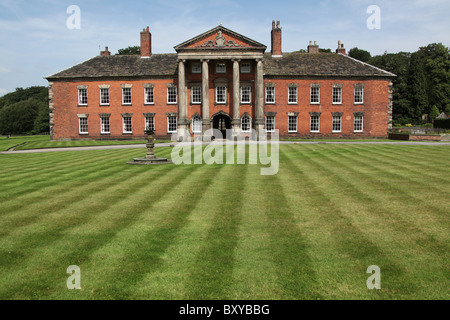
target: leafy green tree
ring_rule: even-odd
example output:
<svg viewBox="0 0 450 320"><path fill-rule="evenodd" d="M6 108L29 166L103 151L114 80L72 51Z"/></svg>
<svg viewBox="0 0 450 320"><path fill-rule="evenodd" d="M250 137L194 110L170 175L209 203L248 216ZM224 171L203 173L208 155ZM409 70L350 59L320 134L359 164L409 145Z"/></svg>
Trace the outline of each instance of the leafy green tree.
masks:
<svg viewBox="0 0 450 320"><path fill-rule="evenodd" d="M11 104L4 107L0 110L0 133L5 135L20 134L24 134L31 133L33 129L35 120L38 114L38 112L43 103L31 97L30 99Z"/></svg>
<svg viewBox="0 0 450 320"><path fill-rule="evenodd" d="M429 119L432 120L433 120L440 115L440 112L436 105L432 105L434 106L432 107L429 115Z"/></svg>
<svg viewBox="0 0 450 320"><path fill-rule="evenodd" d="M33 98L40 101L47 102L48 100L48 88L43 86L33 86L25 89L21 88L16 88L16 90L1 97L0 98L0 109L5 106L11 104L26 100Z"/></svg>
<svg viewBox="0 0 450 320"><path fill-rule="evenodd" d="M140 53L140 46L129 46L129 47L121 49L119 49L117 55L139 55Z"/></svg>
<svg viewBox="0 0 450 320"><path fill-rule="evenodd" d="M351 49L350 49L348 53L349 56L361 61L366 62L368 62L371 58L371 53L367 51L356 47Z"/></svg>
<svg viewBox="0 0 450 320"><path fill-rule="evenodd" d="M40 104L38 114L34 122L33 130L33 134L46 133L50 132L49 131L49 109L48 104L44 103L46 104Z"/></svg>

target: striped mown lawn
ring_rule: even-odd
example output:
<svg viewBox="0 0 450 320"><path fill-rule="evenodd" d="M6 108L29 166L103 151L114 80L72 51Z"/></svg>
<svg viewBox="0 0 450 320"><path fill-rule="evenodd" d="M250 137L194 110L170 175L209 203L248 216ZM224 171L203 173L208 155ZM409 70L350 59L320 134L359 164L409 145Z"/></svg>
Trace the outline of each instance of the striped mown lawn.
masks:
<svg viewBox="0 0 450 320"><path fill-rule="evenodd" d="M139 149L0 155L0 218L0 299L449 299L449 264L450 148L444 146L320 145L280 145L280 170L275 176L260 176L260 165L203 165L129 166L125 162L145 154L145 149ZM381 290L368 290L366 268L375 264L381 268ZM81 290L68 290L66 270L72 264L81 268ZM171 148L155 149L158 156L170 157Z"/></svg>

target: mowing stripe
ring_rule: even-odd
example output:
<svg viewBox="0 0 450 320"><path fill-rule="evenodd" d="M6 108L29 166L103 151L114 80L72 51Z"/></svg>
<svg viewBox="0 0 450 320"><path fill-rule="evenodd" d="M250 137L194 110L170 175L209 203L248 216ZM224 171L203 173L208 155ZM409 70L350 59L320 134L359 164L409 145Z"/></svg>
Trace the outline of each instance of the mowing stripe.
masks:
<svg viewBox="0 0 450 320"><path fill-rule="evenodd" d="M412 280L411 270L406 271L406 268L411 268L411 263L419 264L421 270L426 270L428 264L424 262L435 260L432 265L445 264L445 256L449 246L436 240L434 235L429 235L416 226L415 222L410 222L402 218L409 215L397 214L394 207L389 206L388 201L381 201L373 196L379 193L371 190L368 186L373 184L379 189L379 183L373 182L373 177L366 175L362 176L350 166L345 165L346 161L340 161L340 170L329 170L340 156L348 157L343 154L336 154L332 156L326 155L316 162L317 168L329 174L329 177L342 187L346 193L330 194L330 198L334 200L335 206L341 206L354 223L364 230L379 246L383 247L384 252L389 253L389 257L396 258L404 264L404 273ZM399 247L405 247L402 251L409 250L412 241L415 249L415 256L414 260L395 255ZM405 280L397 277L397 285L404 286ZM387 228L392 229L392 232L382 233L384 237L377 236ZM420 265L421 256L418 251L427 257ZM442 273L439 269L429 273ZM396 243L396 248L392 248L392 243ZM355 194L359 200L354 201ZM384 167L379 161L378 166ZM391 289L395 286L390 282ZM447 229L445 237L449 234ZM432 251L434 256L429 256ZM354 177L350 181L348 177Z"/></svg>
<svg viewBox="0 0 450 320"><path fill-rule="evenodd" d="M146 193L135 193L133 197L135 205L129 208L133 215L123 228L119 229L109 241L90 254L89 263L84 263L86 289L94 291L96 296L109 299L127 299L134 298L135 290L148 275L158 271L163 266L164 262L161 257L176 240L180 231L188 224L191 211L195 208L197 202L201 195L198 191L208 187L213 179L208 171L198 170L200 166L190 166L183 168L179 166L182 176L172 180L168 184L165 180L163 185L157 185L157 190L150 196ZM147 292L146 298L154 297L155 292ZM108 270L106 274L101 271L106 265Z"/></svg>
<svg viewBox="0 0 450 320"><path fill-rule="evenodd" d="M61 268L65 269L69 264L80 263L89 258L90 253L109 242L115 235L134 221L139 215L130 215L128 208L128 202L135 203L133 199L138 195L142 197L148 197L148 180L157 183L162 178L163 182L161 191L154 194L155 198L161 197L165 186L171 187L184 177L184 172L175 170L175 166L169 166L156 176L151 169L146 171L141 168L135 168L135 172L142 173L124 184L120 183L111 190L93 194L87 203L91 203L94 210L96 205L104 209L94 213L87 209L85 204L73 205L80 207L79 211L74 208L68 208L64 211L75 212L73 222L62 227L56 226L51 233L47 232L43 233L39 239L40 243L48 237L48 241L45 241L45 246L41 246L26 255L26 261L21 261L22 264L40 265L40 272L32 279L28 279L27 286L19 283L11 289L11 284L3 286L12 292L31 294L34 287L38 287L44 282L49 288L49 295L56 286L63 290L65 281L62 279ZM15 273L24 273L22 269L13 271L8 273L8 278ZM127 186L132 190L128 193L123 193ZM99 204L93 199L99 199L104 202ZM110 194L110 197L101 196L102 193ZM82 236L75 230L83 230ZM55 224L62 223L56 219ZM113 202L113 198L118 199Z"/></svg>
<svg viewBox="0 0 450 320"><path fill-rule="evenodd" d="M332 242L328 241L327 244L333 247L340 255L344 254L347 258L344 264L347 271L340 276L345 282L341 283L342 288L355 294L362 294L367 293L365 286L366 277L365 272L368 266L375 264L380 265L386 274L390 276L389 280L396 283L396 279L403 279L400 285L407 287L410 293L417 290L416 285L405 276L406 271L401 268L388 258L382 250L374 243L357 227L353 223L351 219L347 217L345 213L345 206L341 209L328 191L331 190L339 190L341 181L331 182L329 173L321 168L317 163L318 158L310 156L307 152L302 152L306 159L301 166L294 161L290 155L286 153L285 161L292 165L288 167L292 175L298 175L302 184L306 185L316 197L312 201L316 202L315 206L320 206L318 219L323 231L330 234ZM393 292L389 291L382 291L388 297L393 297ZM318 147L304 146L305 151L316 149ZM295 148L294 146L289 146L287 150ZM328 223L333 220L333 227ZM292 170L295 166L299 170ZM326 212L320 208L327 208ZM374 298L378 297L375 293ZM314 175L310 174L314 171Z"/></svg>
<svg viewBox="0 0 450 320"><path fill-rule="evenodd" d="M191 268L188 278L188 282L185 286L185 295L184 299L230 299L230 290L233 280L233 270L236 257L235 252L239 239L239 226L241 222L241 206L243 199L243 191L248 165L221 165L222 169L219 174L215 176L214 182L203 197L206 201L207 207L201 206L202 211L208 212L209 222L207 234L200 247L195 263ZM234 178L239 176L239 180Z"/></svg>

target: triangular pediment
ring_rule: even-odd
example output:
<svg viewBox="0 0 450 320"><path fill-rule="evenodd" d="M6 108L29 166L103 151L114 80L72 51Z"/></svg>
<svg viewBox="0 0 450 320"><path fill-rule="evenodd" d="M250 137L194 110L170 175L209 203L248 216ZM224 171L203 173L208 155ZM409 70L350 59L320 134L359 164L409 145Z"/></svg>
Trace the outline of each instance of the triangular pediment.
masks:
<svg viewBox="0 0 450 320"><path fill-rule="evenodd" d="M245 49L264 50L267 48L262 44L235 32L222 26L218 26L198 36L184 42L174 47L177 52L185 50L220 49Z"/></svg>

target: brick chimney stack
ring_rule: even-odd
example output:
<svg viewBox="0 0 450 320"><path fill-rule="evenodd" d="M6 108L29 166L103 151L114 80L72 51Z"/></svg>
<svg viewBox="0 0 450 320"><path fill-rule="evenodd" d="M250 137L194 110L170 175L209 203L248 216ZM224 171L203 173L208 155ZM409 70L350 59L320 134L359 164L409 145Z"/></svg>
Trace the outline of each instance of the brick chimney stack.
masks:
<svg viewBox="0 0 450 320"><path fill-rule="evenodd" d="M278 19L276 24L275 26L275 21L272 21L271 42L271 53L273 57L281 57L282 55L282 30L280 26L280 22Z"/></svg>
<svg viewBox="0 0 450 320"><path fill-rule="evenodd" d="M149 29L148 25L147 28L143 30L140 34L141 48L140 47L141 54L141 58L148 58L150 57L152 53L151 48L151 34L149 30Z"/></svg>
<svg viewBox="0 0 450 320"><path fill-rule="evenodd" d="M109 50L108 52L108 48L106 45L105 50L106 51L102 51L100 52L100 56L110 56L111 54Z"/></svg>
<svg viewBox="0 0 450 320"><path fill-rule="evenodd" d="M319 53L319 46L317 45L317 41L314 41L314 45L313 46L312 41L310 41L308 47L308 53Z"/></svg>
<svg viewBox="0 0 450 320"><path fill-rule="evenodd" d="M338 44L338 48L336 49L336 53L346 55L346 49L344 47L344 43L343 45L339 39Z"/></svg>

